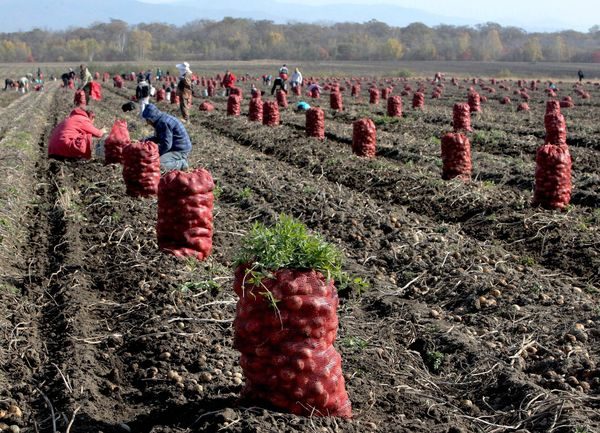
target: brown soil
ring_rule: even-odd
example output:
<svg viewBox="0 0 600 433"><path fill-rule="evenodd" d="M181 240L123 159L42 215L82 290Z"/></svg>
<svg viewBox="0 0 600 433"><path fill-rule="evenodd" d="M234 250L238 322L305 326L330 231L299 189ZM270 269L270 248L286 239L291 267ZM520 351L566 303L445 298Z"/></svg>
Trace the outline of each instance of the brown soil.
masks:
<svg viewBox="0 0 600 433"><path fill-rule="evenodd" d="M71 108L72 92L47 92L49 125L38 129L37 165L29 170L31 202L26 215L28 241L22 252L24 259L12 278L13 291L0 290L0 317L0 409L16 403L24 415L0 421L21 426L23 432L275 432L339 431L348 432L592 432L600 430L600 275L598 106L578 99L576 108L565 110L574 165L572 204L565 213L531 208L535 149L543 142L544 93L532 91L531 112L522 115L490 98L481 115L473 118L473 182L441 181L439 136L451 128L452 103L466 98L466 89L447 84L442 99L426 101L425 112L413 112L404 97L405 114L399 121L385 117L382 107L367 106L365 83L361 100L351 100L347 86L342 114L326 110L326 140L305 138L303 114L282 110L282 125L272 128L247 122L247 97L240 118L226 117L226 98L212 98L217 110L210 114L194 111L188 127L194 146L190 163L209 169L218 184L215 211L214 253L205 263L178 259L158 252L155 232L156 200L126 197L119 166L104 166L100 161L66 162L47 160L45 142L51 129ZM340 351L354 415L352 420L295 417L239 398L243 379L232 341L236 298L232 288L232 263L242 237L255 221L270 223L281 213L293 215L345 251L345 269L370 284L341 290L340 327L336 347ZM378 124L378 157L369 161L351 155L351 121L367 115ZM105 100L93 103L98 125L108 127L132 90L104 88ZM150 132L134 114L127 114L131 137L137 140ZM600 98L599 86L587 85L594 101ZM160 105L175 113L177 106ZM326 93L321 106L328 109Z"/></svg>

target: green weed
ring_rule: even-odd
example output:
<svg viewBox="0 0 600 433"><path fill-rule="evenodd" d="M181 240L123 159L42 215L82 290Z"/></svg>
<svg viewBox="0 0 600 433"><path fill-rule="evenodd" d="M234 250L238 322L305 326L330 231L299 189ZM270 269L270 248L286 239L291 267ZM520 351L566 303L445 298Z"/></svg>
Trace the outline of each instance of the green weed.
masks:
<svg viewBox="0 0 600 433"><path fill-rule="evenodd" d="M350 336L352 337L346 337L340 340L340 346L347 348L352 352L361 352L368 347L368 341L360 337Z"/></svg>
<svg viewBox="0 0 600 433"><path fill-rule="evenodd" d="M218 283L213 280L205 280L201 281L192 281L186 282L182 284L177 289L182 292L196 292L208 290L212 292L216 290L216 291L220 291L221 287Z"/></svg>
<svg viewBox="0 0 600 433"><path fill-rule="evenodd" d="M478 131L473 134L472 139L472 143L475 145L502 145L507 140L507 136L504 131L496 130L490 130L488 131Z"/></svg>
<svg viewBox="0 0 600 433"><path fill-rule="evenodd" d="M338 291L343 292L348 290L357 295L362 296L371 286L370 282L366 280L359 276L351 276L346 273L342 273L338 282Z"/></svg>
<svg viewBox="0 0 600 433"><path fill-rule="evenodd" d="M213 195L216 200L222 195L223 189L220 184L216 183L215 182L215 186L213 190Z"/></svg>
<svg viewBox="0 0 600 433"><path fill-rule="evenodd" d="M20 291L18 288L10 284L6 283L0 283L0 292L9 294L14 295L18 295Z"/></svg>
<svg viewBox="0 0 600 433"><path fill-rule="evenodd" d="M326 242L318 235L309 233L307 227L299 221L287 215L280 215L273 227L267 227L261 223L256 222L248 234L242 241L242 247L235 260L237 265L250 264L252 271L259 275L268 275L269 272L284 268L301 269L314 269L320 271L328 278L332 278L339 281L342 274L342 256L340 251L332 245Z"/></svg>
<svg viewBox="0 0 600 433"><path fill-rule="evenodd" d="M237 195L239 200L246 200L251 198L253 194L253 190L249 187L244 187L243 189L239 191Z"/></svg>
<svg viewBox="0 0 600 433"><path fill-rule="evenodd" d="M31 141L32 137L30 133L22 131L20 131L15 133L15 134L4 140L3 145L7 148L23 151L31 151L32 149Z"/></svg>
<svg viewBox="0 0 600 433"><path fill-rule="evenodd" d="M439 372L444 360L445 356L442 352L436 351L427 351L426 354L426 358L425 360L429 368L435 373Z"/></svg>
<svg viewBox="0 0 600 433"><path fill-rule="evenodd" d="M387 125L392 125L400 123L403 119L399 117L381 116L372 116L373 121L376 126Z"/></svg>
<svg viewBox="0 0 600 433"><path fill-rule="evenodd" d="M533 257L527 256L523 256L520 260L521 264L525 266L529 266L530 267L535 265L536 263L535 259Z"/></svg>
<svg viewBox="0 0 600 433"><path fill-rule="evenodd" d="M439 137L433 136L429 138L429 142L435 145L440 146L441 144L441 139Z"/></svg>

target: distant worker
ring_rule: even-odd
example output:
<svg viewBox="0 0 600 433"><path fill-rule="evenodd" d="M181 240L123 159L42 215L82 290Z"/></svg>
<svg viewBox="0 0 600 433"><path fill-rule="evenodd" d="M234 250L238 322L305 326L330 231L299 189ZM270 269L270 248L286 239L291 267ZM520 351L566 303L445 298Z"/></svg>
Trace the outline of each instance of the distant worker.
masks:
<svg viewBox="0 0 600 433"><path fill-rule="evenodd" d="M263 85L268 86L270 86L272 81L272 75L268 74L264 74L262 77L263 83Z"/></svg>
<svg viewBox="0 0 600 433"><path fill-rule="evenodd" d="M142 117L142 114L146 106L150 101L150 85L143 74L140 73L138 76L138 83L136 87L136 99L139 104L140 109L139 112L139 116Z"/></svg>
<svg viewBox="0 0 600 433"><path fill-rule="evenodd" d="M192 76L193 74L187 62L176 65L180 73L177 88L177 94L179 95L180 109L183 120L186 123L189 119L189 109L192 105L193 88L192 87Z"/></svg>
<svg viewBox="0 0 600 433"><path fill-rule="evenodd" d="M69 81L70 80L74 79L75 75L76 75L72 68L69 68L69 71L66 72L61 75L61 78L63 82L63 87L66 89L68 87Z"/></svg>
<svg viewBox="0 0 600 433"><path fill-rule="evenodd" d="M582 70L579 70L578 73L579 82L583 82L582 81L584 78L584 74Z"/></svg>
<svg viewBox="0 0 600 433"><path fill-rule="evenodd" d="M280 76L278 76L274 81L271 90L271 95L275 94L276 89L280 89L285 92L287 93L287 89L286 80L285 80Z"/></svg>
<svg viewBox="0 0 600 433"><path fill-rule="evenodd" d="M160 160L161 170L165 171L176 170L184 170L188 168L188 156L192 148L191 140L182 122L175 117L167 113L162 112L153 104L148 104L141 116L155 129L155 135L145 139L157 143L160 156Z"/></svg>
<svg viewBox="0 0 600 433"><path fill-rule="evenodd" d="M19 79L17 83L18 87L18 91L23 94L28 92L29 90L29 80L28 78L24 76Z"/></svg>
<svg viewBox="0 0 600 433"><path fill-rule="evenodd" d="M107 128L98 129L92 124L95 117L93 112L79 107L71 111L70 115L55 127L50 136L48 148L48 155L52 157L82 159L90 159L92 154L92 137L101 137L107 132Z"/></svg>
<svg viewBox="0 0 600 433"><path fill-rule="evenodd" d="M303 78L299 68L295 68L295 70L291 77L290 81L290 85L292 89L294 89L301 86L303 81Z"/></svg>
<svg viewBox="0 0 600 433"><path fill-rule="evenodd" d="M81 82L78 88L84 91L86 96L86 100L89 105L90 99L91 87L91 83L93 79L92 75L85 64L80 64L80 76Z"/></svg>
<svg viewBox="0 0 600 433"><path fill-rule="evenodd" d="M14 80L10 79L11 78L6 78L5 81L5 86L3 90L5 91L9 88L11 88L15 87L16 82L15 84Z"/></svg>
<svg viewBox="0 0 600 433"><path fill-rule="evenodd" d="M222 85L225 89L225 96L229 96L230 94L231 88L235 87L236 77L230 70L226 70L225 74L222 79L221 83Z"/></svg>
<svg viewBox="0 0 600 433"><path fill-rule="evenodd" d="M288 78L289 72L287 67L286 64L283 64L281 68L279 70L279 77L283 79L285 82Z"/></svg>
<svg viewBox="0 0 600 433"><path fill-rule="evenodd" d="M299 101L296 105L295 110L297 112L304 112L308 111L311 107L310 106L307 102L303 101Z"/></svg>

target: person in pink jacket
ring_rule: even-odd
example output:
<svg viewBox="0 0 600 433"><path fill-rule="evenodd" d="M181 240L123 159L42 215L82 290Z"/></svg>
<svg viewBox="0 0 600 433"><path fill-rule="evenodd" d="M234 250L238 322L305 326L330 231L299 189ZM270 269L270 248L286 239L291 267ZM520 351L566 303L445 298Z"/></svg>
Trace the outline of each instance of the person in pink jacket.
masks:
<svg viewBox="0 0 600 433"><path fill-rule="evenodd" d="M92 152L92 137L101 137L107 133L107 128L98 129L93 125L94 115L92 111L86 110L79 107L71 111L70 115L55 127L50 136L48 148L48 156L53 157L79 159L90 159Z"/></svg>

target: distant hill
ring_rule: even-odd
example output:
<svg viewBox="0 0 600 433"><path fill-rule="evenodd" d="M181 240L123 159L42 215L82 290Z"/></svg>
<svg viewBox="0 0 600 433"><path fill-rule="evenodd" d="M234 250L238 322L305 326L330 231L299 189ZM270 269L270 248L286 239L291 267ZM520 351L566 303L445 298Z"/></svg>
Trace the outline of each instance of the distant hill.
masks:
<svg viewBox="0 0 600 433"><path fill-rule="evenodd" d="M476 24L471 20L435 15L420 10L387 5L364 6L351 4L312 6L260 0L256 1L236 0L206 4L184 0L171 4L150 4L135 0L38 0L32 8L23 9L23 5L18 2L3 1L0 17L0 30L4 32L27 31L36 28L55 30L62 30L71 27L86 27L95 22L106 22L113 18L136 24L143 22L162 22L179 25L198 19L220 20L226 16L259 20L264 19L280 23L291 21L314 22L364 22L374 19L396 26L405 26L413 22L421 22L430 26L439 24L464 25Z"/></svg>

